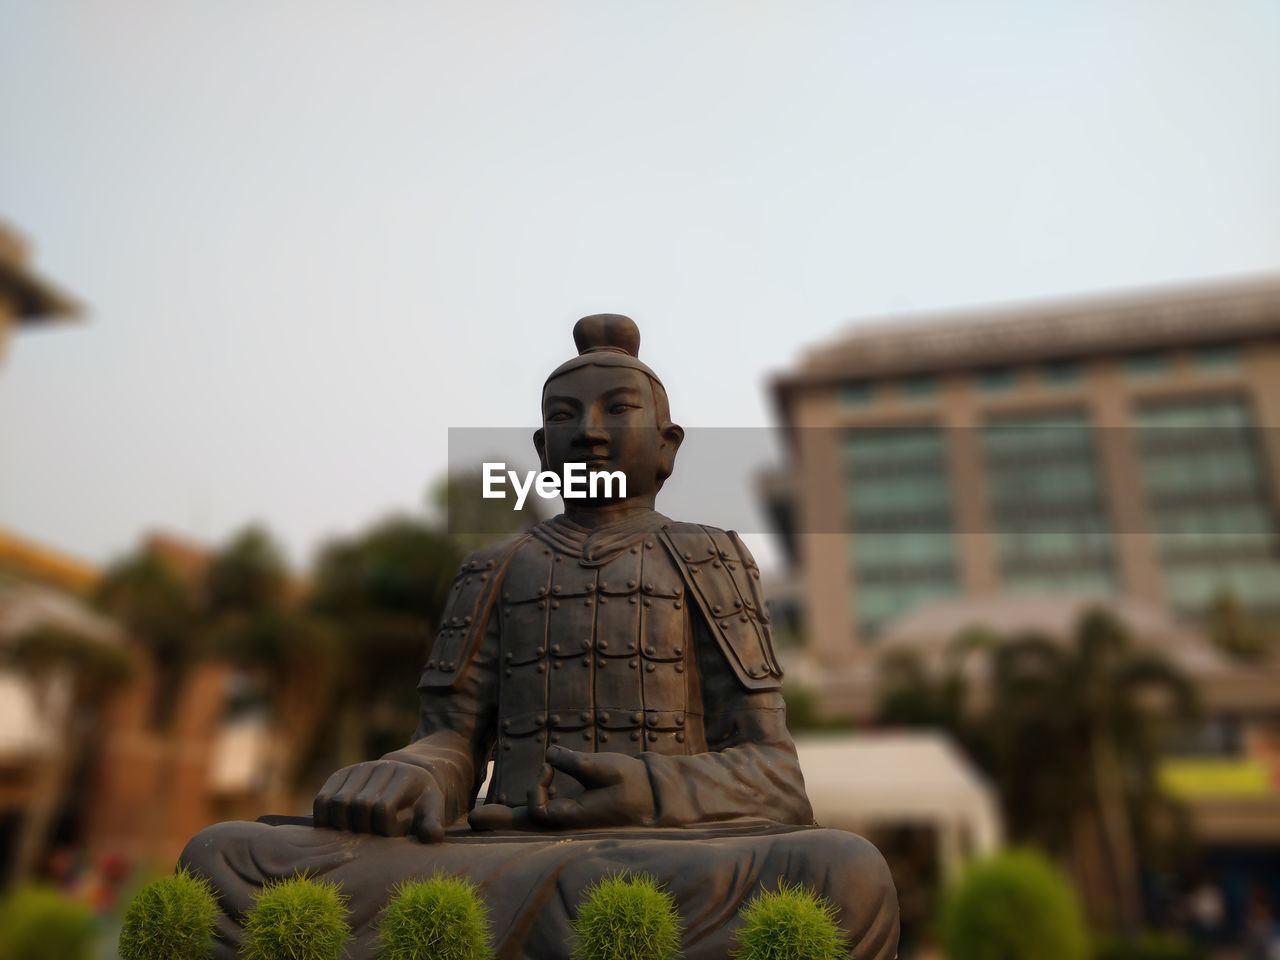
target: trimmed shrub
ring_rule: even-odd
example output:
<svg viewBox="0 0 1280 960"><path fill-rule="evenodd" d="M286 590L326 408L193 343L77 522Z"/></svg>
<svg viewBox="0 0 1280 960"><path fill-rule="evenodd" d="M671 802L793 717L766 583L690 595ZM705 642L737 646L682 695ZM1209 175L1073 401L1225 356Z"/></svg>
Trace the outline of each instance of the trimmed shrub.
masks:
<svg viewBox="0 0 1280 960"><path fill-rule="evenodd" d="M121 960L198 960L209 956L212 950L214 921L218 911L216 899L208 880L191 874L183 866L173 875L156 880L144 886L132 900L125 914L118 947Z"/></svg>
<svg viewBox="0 0 1280 960"><path fill-rule="evenodd" d="M347 919L346 898L341 895L336 884L324 881L313 881L303 875L269 884L255 897L255 903L246 916L240 955L244 960L338 960L351 934Z"/></svg>
<svg viewBox="0 0 1280 960"><path fill-rule="evenodd" d="M578 940L572 954L573 960L672 960L677 954L680 935L680 924L672 896L660 889L655 879L644 874L630 879L624 873L602 879L587 888L572 925Z"/></svg>
<svg viewBox="0 0 1280 960"><path fill-rule="evenodd" d="M745 905L741 913L744 923L736 935L739 946L732 953L733 960L839 960L847 955L847 943L835 919L835 906L815 892L798 884L791 886L780 884L777 890L759 893Z"/></svg>
<svg viewBox="0 0 1280 960"><path fill-rule="evenodd" d="M89 960L93 956L96 922L94 914L88 906L70 900L54 888L26 885L11 892L0 903L0 960Z"/></svg>
<svg viewBox="0 0 1280 960"><path fill-rule="evenodd" d="M1089 954L1089 941L1076 896L1068 883L1043 855L1031 850L1014 850L970 866L945 895L940 932L949 960L1086 960Z"/></svg>
<svg viewBox="0 0 1280 960"><path fill-rule="evenodd" d="M488 910L479 897L474 884L466 880L438 875L422 881L408 881L397 887L393 898L383 910L378 924L379 944L378 960L488 960L492 955L488 925Z"/></svg>

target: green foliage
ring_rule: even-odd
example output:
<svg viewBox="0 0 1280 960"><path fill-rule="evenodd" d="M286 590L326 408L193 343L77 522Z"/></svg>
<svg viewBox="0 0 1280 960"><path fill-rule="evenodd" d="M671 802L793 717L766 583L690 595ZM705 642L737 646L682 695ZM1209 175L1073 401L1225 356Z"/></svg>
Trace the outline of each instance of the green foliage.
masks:
<svg viewBox="0 0 1280 960"><path fill-rule="evenodd" d="M96 920L89 907L69 900L54 888L27 886L12 891L0 903L0 960L90 960L93 954Z"/></svg>
<svg viewBox="0 0 1280 960"><path fill-rule="evenodd" d="M1250 614L1231 591L1223 591L1214 597L1207 612L1207 629L1212 642L1227 655L1245 661L1258 661L1268 653L1271 645L1266 630Z"/></svg>
<svg viewBox="0 0 1280 960"><path fill-rule="evenodd" d="M0 662L9 662L28 674L39 676L60 668L67 668L74 679L77 699L83 702L99 702L130 677L132 667L127 654L118 646L59 627L39 626L19 634L0 658Z"/></svg>
<svg viewBox="0 0 1280 960"><path fill-rule="evenodd" d="M737 934L738 946L731 955L735 960L837 960L847 955L847 945L835 918L835 908L830 902L801 885L789 886L781 883L777 890L758 894L747 903L742 912L744 924Z"/></svg>
<svg viewBox="0 0 1280 960"><path fill-rule="evenodd" d="M1205 953L1202 948L1180 936L1169 934L1151 933L1133 939L1113 938L1104 938L1095 945L1093 960L1203 960Z"/></svg>
<svg viewBox="0 0 1280 960"><path fill-rule="evenodd" d="M252 614L283 604L288 598L288 575L282 551L268 531L258 526L249 526L234 536L212 559L205 576L206 601L210 612L215 616L231 614Z"/></svg>
<svg viewBox="0 0 1280 960"><path fill-rule="evenodd" d="M622 873L601 880L587 888L573 925L577 940L572 960L670 960L676 956L680 935L680 924L672 896L661 890L654 879L644 874L631 879Z"/></svg>
<svg viewBox="0 0 1280 960"><path fill-rule="evenodd" d="M1052 865L1038 851L1014 850L970 866L946 894L941 921L942 940L949 960L1085 960L1089 953L1088 935L1073 890Z"/></svg>
<svg viewBox="0 0 1280 960"><path fill-rule="evenodd" d="M241 956L242 960L338 960L350 935L350 928L346 921L347 911L346 901L334 883L314 881L302 875L267 885L257 896L245 920Z"/></svg>
<svg viewBox="0 0 1280 960"><path fill-rule="evenodd" d="M378 926L380 943L379 960L487 960L491 955L487 908L477 895L475 885L463 879L438 875L424 881L409 881L397 887L393 898L383 910Z"/></svg>
<svg viewBox="0 0 1280 960"><path fill-rule="evenodd" d="M208 881L192 874L183 866L173 875L156 880L144 886L132 900L126 912L119 940L120 960L195 960L209 956L212 948L213 926L218 909L215 896Z"/></svg>
<svg viewBox="0 0 1280 960"><path fill-rule="evenodd" d="M504 499L487 499L483 497L483 477L479 471L455 473L440 478L428 493L428 501L444 518L448 533L463 550L472 551L486 544L502 540L531 528L544 519L536 497L528 497L520 511L513 509L515 502ZM494 460L503 460L502 456L494 456Z"/></svg>

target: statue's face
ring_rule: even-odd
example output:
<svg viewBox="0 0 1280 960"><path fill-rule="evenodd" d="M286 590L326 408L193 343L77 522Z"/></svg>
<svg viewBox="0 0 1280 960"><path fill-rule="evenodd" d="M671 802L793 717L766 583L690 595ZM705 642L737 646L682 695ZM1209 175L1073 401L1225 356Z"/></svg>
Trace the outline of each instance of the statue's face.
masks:
<svg viewBox="0 0 1280 960"><path fill-rule="evenodd" d="M549 382L544 390L543 427L534 437L544 468L561 474L565 463L586 463L588 471L622 471L626 476L627 499L655 492L671 470L683 432L673 424L660 425L651 382L643 372L629 368L586 365L575 369Z"/></svg>

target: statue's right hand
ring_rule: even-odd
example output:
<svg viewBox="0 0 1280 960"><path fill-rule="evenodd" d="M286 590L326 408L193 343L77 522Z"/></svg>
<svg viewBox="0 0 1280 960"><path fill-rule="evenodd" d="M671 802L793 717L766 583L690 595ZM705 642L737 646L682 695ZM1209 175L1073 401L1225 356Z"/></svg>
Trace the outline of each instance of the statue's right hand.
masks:
<svg viewBox="0 0 1280 960"><path fill-rule="evenodd" d="M385 836L403 836L412 830L422 842L439 842L443 839L445 798L434 777L424 768L399 761L383 759L355 764L337 771L328 779L315 798L313 808L315 826Z"/></svg>

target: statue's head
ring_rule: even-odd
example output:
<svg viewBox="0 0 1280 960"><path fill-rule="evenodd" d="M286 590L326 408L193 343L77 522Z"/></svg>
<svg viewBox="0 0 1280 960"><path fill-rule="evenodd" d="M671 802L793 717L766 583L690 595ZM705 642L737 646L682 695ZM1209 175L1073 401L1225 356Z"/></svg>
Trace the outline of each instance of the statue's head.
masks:
<svg viewBox="0 0 1280 960"><path fill-rule="evenodd" d="M671 421L667 393L655 373L638 359L640 335L634 321L622 315L602 314L582 318L573 329L578 356L559 366L545 381L542 399L542 428L535 433L534 442L544 469L561 474L565 463L585 462L589 471L622 471L627 477L627 499L654 494L673 470L676 453L685 434L682 428Z"/></svg>

